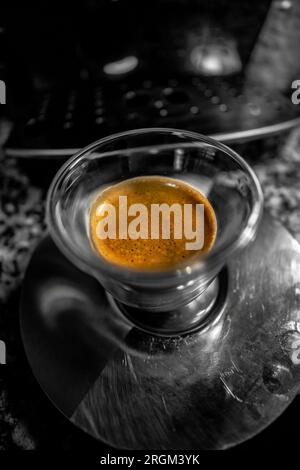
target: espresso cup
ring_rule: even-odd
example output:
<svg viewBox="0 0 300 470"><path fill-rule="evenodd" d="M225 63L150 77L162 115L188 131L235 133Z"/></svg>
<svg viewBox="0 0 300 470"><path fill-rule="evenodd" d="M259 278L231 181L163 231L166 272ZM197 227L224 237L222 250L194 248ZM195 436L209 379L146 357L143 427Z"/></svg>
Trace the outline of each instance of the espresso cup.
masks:
<svg viewBox="0 0 300 470"><path fill-rule="evenodd" d="M97 279L116 303L146 312L168 312L190 303L204 293L227 261L254 239L262 213L262 192L256 176L247 163L236 153L226 146L212 139L193 132L173 129L151 128L130 131L113 135L102 139L88 146L67 161L57 173L49 189L47 200L47 222L50 235L63 254L80 269ZM168 271L143 271L126 268L110 263L96 253L92 245L89 230L89 213L92 202L100 190L130 178L152 175L169 177L178 179L191 185L208 198L214 210L217 221L217 236L213 247L209 253Z"/></svg>

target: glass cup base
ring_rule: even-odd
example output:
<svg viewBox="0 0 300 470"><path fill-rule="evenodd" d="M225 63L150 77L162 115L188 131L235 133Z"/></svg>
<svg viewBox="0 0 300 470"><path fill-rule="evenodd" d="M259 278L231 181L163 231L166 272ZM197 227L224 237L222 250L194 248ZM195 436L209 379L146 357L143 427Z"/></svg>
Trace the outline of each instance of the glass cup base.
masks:
<svg viewBox="0 0 300 470"><path fill-rule="evenodd" d="M224 306L227 294L228 284L228 276L227 269L223 268L221 271L205 290L193 300L177 308L172 309L168 311L159 312L144 310L126 305L119 302L110 295L112 294L107 293L109 303L116 313L124 315L132 325L147 333L162 336L174 336L190 334L204 328L220 314Z"/></svg>

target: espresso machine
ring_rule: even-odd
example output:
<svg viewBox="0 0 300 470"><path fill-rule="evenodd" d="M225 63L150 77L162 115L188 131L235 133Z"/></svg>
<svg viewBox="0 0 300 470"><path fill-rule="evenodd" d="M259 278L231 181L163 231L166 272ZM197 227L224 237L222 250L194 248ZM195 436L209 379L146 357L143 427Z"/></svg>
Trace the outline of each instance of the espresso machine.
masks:
<svg viewBox="0 0 300 470"><path fill-rule="evenodd" d="M122 312L94 279L70 264L48 236L39 245L30 262L23 283L21 303L21 330L25 351L34 374L46 395L67 419L93 437L113 447L128 449L227 449L255 436L283 412L298 393L300 381L298 346L300 331L299 323L300 247L283 226L264 213L255 242L221 270L211 290L206 291L214 313L210 319L187 331L160 332L143 325L136 312L122 328ZM43 9L19 9L19 16L6 9L3 16L3 44L10 47L3 73L8 84L6 117L14 123L4 148L6 158L19 161L34 170L57 167L85 146L108 135L140 128L172 128L201 133L237 149L245 142L254 142L288 131L300 124L300 109L291 102L292 82L299 76L300 68L297 60L300 8L297 2L270 0L248 2L219 0L208 2L200 0L90 0L71 10L61 1L58 13L54 6L45 2ZM103 324L109 324L109 334L103 335ZM81 322L88 311L88 322Z"/></svg>
<svg viewBox="0 0 300 470"><path fill-rule="evenodd" d="M296 2L264 1L245 2L217 0L213 2L189 0L126 1L88 1L71 10L62 2L59 11L46 2L42 9L22 8L4 12L2 42L10 50L6 66L9 84L7 100L15 125L6 147L6 155L27 158L66 158L92 141L115 132L150 126L184 128L215 137L220 141L232 143L263 137L289 129L299 123L299 109L291 103L291 84L299 72L296 58L298 37ZM289 32L282 26L289 21Z"/></svg>

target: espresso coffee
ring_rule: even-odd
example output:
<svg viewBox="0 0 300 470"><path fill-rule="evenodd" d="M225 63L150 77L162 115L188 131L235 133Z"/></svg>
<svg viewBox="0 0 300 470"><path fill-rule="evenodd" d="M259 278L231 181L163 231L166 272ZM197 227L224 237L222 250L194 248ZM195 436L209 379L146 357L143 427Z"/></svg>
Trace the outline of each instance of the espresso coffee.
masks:
<svg viewBox="0 0 300 470"><path fill-rule="evenodd" d="M89 225L91 242L98 255L108 262L118 266L143 271L160 271L176 269L183 263L206 253L212 249L216 238L217 228L215 213L208 199L200 192L188 184L173 178L157 176L144 176L126 180L107 188L100 192L92 203L90 210Z"/></svg>

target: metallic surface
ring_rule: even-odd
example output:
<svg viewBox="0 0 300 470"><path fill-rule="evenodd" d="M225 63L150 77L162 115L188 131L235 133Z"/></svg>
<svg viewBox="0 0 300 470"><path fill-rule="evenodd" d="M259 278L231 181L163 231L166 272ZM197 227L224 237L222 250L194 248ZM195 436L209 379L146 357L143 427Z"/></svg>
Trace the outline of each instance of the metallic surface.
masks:
<svg viewBox="0 0 300 470"><path fill-rule="evenodd" d="M296 117L292 119L283 120L282 122L240 131L221 132L209 134L209 137L213 138L223 143L227 144L238 143L264 138L282 133L291 130L300 125L300 117ZM54 159L69 158L79 151L80 151L81 147L75 148L57 148L53 149L17 148L9 147L5 149L6 155L17 158L36 158L47 159L49 158ZM201 128L195 130L199 132L202 132Z"/></svg>
<svg viewBox="0 0 300 470"><path fill-rule="evenodd" d="M187 335L168 337L149 334L135 327L119 312L113 309L100 285L93 279L74 268L58 251L49 238L45 239L36 250L25 277L21 306L21 325L25 349L33 371L44 391L65 416L82 429L116 447L134 449L180 449L225 448L243 441L256 434L278 417L294 398L300 387L300 246L281 225L265 215L255 242L227 265L228 287L218 311L198 331ZM224 289L224 283L219 278L220 290Z"/></svg>

